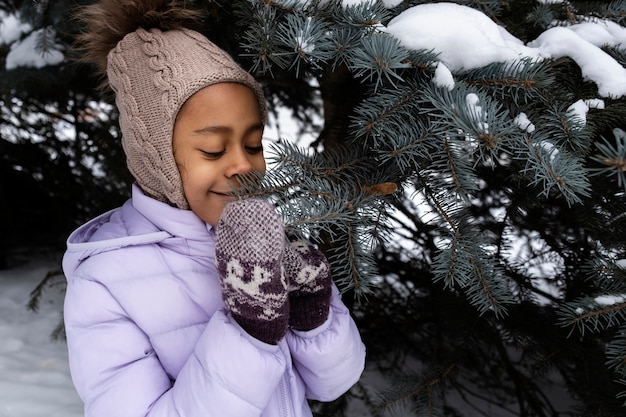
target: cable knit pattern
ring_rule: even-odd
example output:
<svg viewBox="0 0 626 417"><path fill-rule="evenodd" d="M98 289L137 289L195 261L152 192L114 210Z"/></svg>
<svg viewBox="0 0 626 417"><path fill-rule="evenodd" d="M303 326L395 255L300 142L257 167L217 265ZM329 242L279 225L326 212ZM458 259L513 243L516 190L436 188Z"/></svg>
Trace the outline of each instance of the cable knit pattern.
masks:
<svg viewBox="0 0 626 417"><path fill-rule="evenodd" d="M177 113L188 98L204 87L223 82L241 83L251 88L257 97L262 118L266 118L266 105L261 86L226 53L200 34L187 29L164 31L155 28L147 30L141 28L126 35L108 55L107 72L109 83L116 94L116 102L120 112L119 121L122 134L122 142L127 158L129 170L144 191L157 200L172 204L183 209L189 209L182 187L182 183L172 150L172 133Z"/></svg>
<svg viewBox="0 0 626 417"><path fill-rule="evenodd" d="M250 334L256 338L267 343L276 343L286 334L288 322L288 286L283 269L282 260L285 242L283 226L278 215L270 204L258 199L248 199L231 203L226 206L218 223L216 231L216 262L221 281L223 296L225 302L235 320Z"/></svg>

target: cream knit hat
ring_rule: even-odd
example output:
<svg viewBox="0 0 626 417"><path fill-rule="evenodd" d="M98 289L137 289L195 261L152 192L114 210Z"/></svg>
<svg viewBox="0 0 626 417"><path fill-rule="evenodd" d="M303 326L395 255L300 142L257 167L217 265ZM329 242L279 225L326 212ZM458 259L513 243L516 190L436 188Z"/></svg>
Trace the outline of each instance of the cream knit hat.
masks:
<svg viewBox="0 0 626 417"><path fill-rule="evenodd" d="M244 70L224 51L197 32L187 29L164 31L154 28L148 30L140 28L128 34L108 53L106 70L109 84L115 93L123 144L129 170L145 193L158 200L172 204L182 209L188 209L189 205L184 195L181 178L173 156L172 135L176 117L184 102L202 88L218 83L227 82L241 83L251 88L258 100L262 119L266 118L266 103L261 87L249 73Z"/></svg>

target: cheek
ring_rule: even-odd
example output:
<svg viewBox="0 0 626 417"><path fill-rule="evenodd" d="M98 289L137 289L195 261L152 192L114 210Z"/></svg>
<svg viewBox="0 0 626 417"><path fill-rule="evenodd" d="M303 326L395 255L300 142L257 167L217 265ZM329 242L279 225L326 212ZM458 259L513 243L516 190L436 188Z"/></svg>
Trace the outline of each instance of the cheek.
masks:
<svg viewBox="0 0 626 417"><path fill-rule="evenodd" d="M216 175L215 177L216 167L204 161L199 164L195 165L190 169L185 170L186 174L182 184L191 192L204 194L210 189L214 187L216 183Z"/></svg>
<svg viewBox="0 0 626 417"><path fill-rule="evenodd" d="M184 194L189 202L198 199L202 193L204 188L206 188L207 178L206 169L204 169L204 164L196 160L187 158L176 158L176 161L182 184Z"/></svg>
<svg viewBox="0 0 626 417"><path fill-rule="evenodd" d="M260 172L261 173L265 173L266 169L266 162L264 157L262 153L252 161L252 163L254 171Z"/></svg>

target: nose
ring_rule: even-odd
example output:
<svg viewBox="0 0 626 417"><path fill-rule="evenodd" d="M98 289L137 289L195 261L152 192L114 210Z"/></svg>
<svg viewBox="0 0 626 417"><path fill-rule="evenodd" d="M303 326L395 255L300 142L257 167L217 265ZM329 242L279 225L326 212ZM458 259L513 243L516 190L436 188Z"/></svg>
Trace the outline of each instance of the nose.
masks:
<svg viewBox="0 0 626 417"><path fill-rule="evenodd" d="M241 148L237 148L231 152L231 156L228 161L228 165L226 171L226 176L229 178L239 175L247 174L253 170L253 166L245 149Z"/></svg>

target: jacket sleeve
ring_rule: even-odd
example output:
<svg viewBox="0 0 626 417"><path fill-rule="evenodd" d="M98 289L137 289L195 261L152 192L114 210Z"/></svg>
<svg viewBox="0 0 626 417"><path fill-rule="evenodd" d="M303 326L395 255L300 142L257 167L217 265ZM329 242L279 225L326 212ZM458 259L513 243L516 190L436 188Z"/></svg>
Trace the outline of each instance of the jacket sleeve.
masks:
<svg viewBox="0 0 626 417"><path fill-rule="evenodd" d="M172 382L158 360L147 336L128 316L106 287L100 283L81 278L71 278L68 282L64 311L71 374L77 391L84 403L86 417L178 417L199 417L226 416L257 417L261 414L285 371L286 359L278 347L254 342L244 336L223 311L216 312L200 335L194 351L182 368L176 380Z"/></svg>
<svg viewBox="0 0 626 417"><path fill-rule="evenodd" d="M338 289L333 284L330 312L328 320L318 328L305 332L292 330L286 336L295 366L306 385L306 392L307 398L320 401L333 401L350 389L359 379L364 369L365 361L365 348L357 328L347 308L341 300Z"/></svg>

